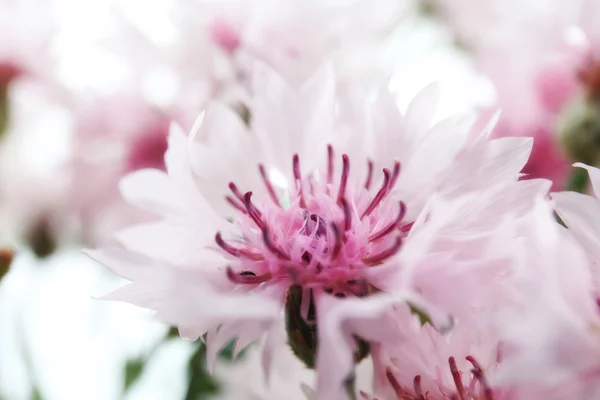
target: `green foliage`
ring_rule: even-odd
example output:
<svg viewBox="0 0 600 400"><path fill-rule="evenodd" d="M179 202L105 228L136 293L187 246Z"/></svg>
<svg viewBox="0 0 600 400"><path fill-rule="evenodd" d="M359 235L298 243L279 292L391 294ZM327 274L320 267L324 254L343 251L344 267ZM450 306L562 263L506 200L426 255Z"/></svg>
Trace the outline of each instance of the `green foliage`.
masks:
<svg viewBox="0 0 600 400"><path fill-rule="evenodd" d="M124 370L124 392L128 391L135 382L139 379L143 372L148 360L144 358L136 358L138 359L127 360Z"/></svg>
<svg viewBox="0 0 600 400"><path fill-rule="evenodd" d="M190 358L188 364L188 385L184 399L187 400L199 400L207 398L219 392L219 386L215 379L210 374L207 369L205 360L206 358L206 346L202 343L199 342L194 352Z"/></svg>
<svg viewBox="0 0 600 400"><path fill-rule="evenodd" d="M580 168L574 168L569 178L567 186L567 190L582 193L586 190L588 182L588 173L586 169Z"/></svg>
<svg viewBox="0 0 600 400"><path fill-rule="evenodd" d="M218 383L211 375L206 365L206 347L203 342L199 341L195 343L194 351L190 357L187 368L188 384L186 389L185 400L198 400L207 398L219 392L219 387ZM147 364L161 345L171 340L180 340L177 328L172 327L167 332L162 340L146 354L142 356L128 361L124 368L124 385L123 392L124 394L133 387L143 374ZM233 350L235 343L234 339L220 352L219 357L224 360L233 361ZM241 358L245 352L240 352Z"/></svg>
<svg viewBox="0 0 600 400"><path fill-rule="evenodd" d="M43 395L42 397L41 393L35 384L32 390L31 400L43 400Z"/></svg>

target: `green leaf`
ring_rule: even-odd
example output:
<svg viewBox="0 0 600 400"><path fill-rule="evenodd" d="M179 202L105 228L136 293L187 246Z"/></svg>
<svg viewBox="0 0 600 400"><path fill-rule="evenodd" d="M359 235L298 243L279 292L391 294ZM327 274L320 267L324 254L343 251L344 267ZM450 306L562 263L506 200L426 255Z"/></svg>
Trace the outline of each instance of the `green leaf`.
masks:
<svg viewBox="0 0 600 400"><path fill-rule="evenodd" d="M569 175L569 180L567 186L567 190L582 193L585 191L588 183L588 173L586 169L580 168L574 168L570 176Z"/></svg>
<svg viewBox="0 0 600 400"><path fill-rule="evenodd" d="M32 390L31 400L43 400L43 397L35 384Z"/></svg>
<svg viewBox="0 0 600 400"><path fill-rule="evenodd" d="M124 391L126 391L139 379L143 372L145 368L147 360L138 358L139 359L128 360L125 365L124 370Z"/></svg>
<svg viewBox="0 0 600 400"><path fill-rule="evenodd" d="M206 356L206 348L203 342L198 342L197 347L193 354L191 356L188 365L188 385L184 400L199 400L207 398L219 392L219 386L217 381L210 374L207 369L205 360Z"/></svg>

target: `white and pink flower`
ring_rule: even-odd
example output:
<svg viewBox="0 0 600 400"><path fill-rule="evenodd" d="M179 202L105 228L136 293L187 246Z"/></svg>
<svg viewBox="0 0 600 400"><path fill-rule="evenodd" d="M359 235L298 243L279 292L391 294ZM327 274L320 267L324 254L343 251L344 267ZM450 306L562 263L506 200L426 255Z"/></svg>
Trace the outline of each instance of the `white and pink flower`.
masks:
<svg viewBox="0 0 600 400"><path fill-rule="evenodd" d="M117 234L118 247L91 252L92 256L133 282L109 297L156 310L161 320L179 326L182 335L194 340L206 334L210 361L220 348L236 337L240 349L266 334L264 366L268 369L273 350L283 339L276 329L282 322L276 312L253 317L235 299L248 299L248 306L260 311L262 302L284 311L291 348L307 365L318 368L317 394L326 399L345 398L343 382L352 374L353 362L368 354L368 342L387 342L395 338L389 308L410 299L414 304L428 304L427 298L411 292L408 284L400 282L387 293L380 293L390 272L401 271L403 259L420 260L419 251L428 252L429 236L414 243L410 256L404 257L403 243L410 242L414 227L428 218L428 201L437 194L456 199L468 193L482 193L492 178L496 185L516 184L531 147L531 140L516 138L488 140L489 130L475 135L464 119L452 118L433 125L431 121L439 89L431 85L413 101L404 115L399 111L390 93L381 92L376 102L354 102L357 111L352 119L336 112L337 97L334 77L327 67L299 88L289 84L263 64L255 69L248 127L234 111L222 105L210 105L189 136L173 125L165 158L166 172L156 169L140 169L121 180L121 192L129 202L159 217L158 221L130 227ZM436 322L444 317L433 307L428 310ZM215 294L204 300L202 290Z"/></svg>

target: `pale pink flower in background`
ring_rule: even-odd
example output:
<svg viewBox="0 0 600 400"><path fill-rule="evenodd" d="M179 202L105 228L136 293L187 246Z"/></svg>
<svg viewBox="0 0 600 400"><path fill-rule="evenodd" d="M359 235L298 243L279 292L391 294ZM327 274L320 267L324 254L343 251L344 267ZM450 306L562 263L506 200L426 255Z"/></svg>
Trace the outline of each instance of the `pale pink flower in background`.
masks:
<svg viewBox="0 0 600 400"><path fill-rule="evenodd" d="M239 43L236 47L239 51L268 64L291 82L301 83L311 75L325 62L333 61L337 77L341 81L360 81L365 82L364 78L374 78L378 75L385 79L391 65L385 66L385 51L394 30L408 6L408 2L384 0L368 1L306 1L290 0L278 1L268 0L254 1L240 0L226 3L205 1L221 19L217 19L222 27L228 21L229 32L234 30L239 32ZM217 36L222 44L222 36ZM232 46L225 46L226 50Z"/></svg>
<svg viewBox="0 0 600 400"><path fill-rule="evenodd" d="M15 77L26 75L30 78L43 81L51 77L56 65L56 60L49 50L58 28L58 21L54 12L52 1L32 0L15 1L11 0L1 0L0 5L0 55L0 87Z"/></svg>
<svg viewBox="0 0 600 400"><path fill-rule="evenodd" d="M82 100L78 107L75 125L72 152L68 167L70 174L68 206L70 214L74 216L80 232L86 242L96 243L109 239L116 230L128 225L148 219L147 215L128 205L121 197L118 187L119 181L124 175L140 169L148 168L165 169L164 157L167 147L167 139L170 122L174 117L147 103L141 96L125 93L86 101Z"/></svg>
<svg viewBox="0 0 600 400"><path fill-rule="evenodd" d="M163 18L157 21L166 27L162 35L150 34L137 23L134 15L129 15L124 4L117 4L117 30L114 38L106 41L106 47L117 54L131 66L131 81L139 81L143 85L154 84L160 87L166 77L173 82L175 95L170 95L169 106L185 111L185 115L195 114L211 100L220 100L236 106L247 103L251 92L252 65L257 61L268 64L292 84L299 85L315 73L323 63L332 62L339 83L381 83L387 80L398 60L389 50L395 30L407 7L407 2L391 0L363 1L269 0L247 1L184 0L165 7Z"/></svg>
<svg viewBox="0 0 600 400"><path fill-rule="evenodd" d="M519 273L515 278L515 285L519 288L514 298L520 306L498 314L498 332L503 343L503 367L493 382L498 385L512 385L524 394L521 398L533 397L540 398L596 398L600 387L598 383L600 340L598 328L600 321L597 300L597 290L592 279L591 266L586 253L569 230L565 230L554 221L552 211L548 204L539 203L529 220L523 227L523 235L519 247L521 255Z"/></svg>
<svg viewBox="0 0 600 400"><path fill-rule="evenodd" d="M29 235L66 234L71 229L62 218L65 214L66 194L68 186L68 178L62 166L67 158L69 138L70 120L67 110L56 102L54 92L30 79L20 79L10 84L10 103L7 130L3 133L0 143L0 212L3 223L0 229L1 240L18 248L22 247L23 240L30 241Z"/></svg>
<svg viewBox="0 0 600 400"><path fill-rule="evenodd" d="M181 280L192 288L198 280L213 285L219 296L245 296L273 303L285 311L289 331L296 332L296 323L314 330L305 363L318 369L317 392L321 399L344 398L342 382L353 372L353 354L359 361L365 354L354 338L377 342L392 341L394 330L389 328L389 307L408 298L419 305L419 297L399 288L388 294L374 294L390 271L401 267L402 246L432 196L437 192L453 197L484 189L492 178L495 184L515 183L531 149L531 140L510 138L488 141L489 129L475 134L461 117L431 124L439 89L432 85L415 98L403 116L390 94L382 91L376 101L353 102L356 112L354 119L338 119L335 79L327 67L300 87L291 86L265 65L257 65L254 74L249 126L231 109L216 104L209 106L188 138L176 125L171 130L165 161L166 173L157 169L143 169L126 176L121 183L121 192L129 202L160 217L157 222L133 226L116 234L121 247L118 258L110 248L92 253L93 257L133 282L110 297L157 310L159 319L179 327L182 335L195 340L206 333L209 364L213 364L218 350L236 336L239 349L263 336L266 331L264 367L268 372L273 350L282 339L271 327L275 321L251 318L243 308L229 310L208 320L197 319L192 310L205 309L206 305L176 287ZM161 267L166 276L142 272L148 259L174 267ZM168 291L156 287L156 279L170 283ZM307 350L292 340L290 344L297 354ZM431 307L430 314L441 323L445 319ZM318 354L313 346L318 337Z"/></svg>
<svg viewBox="0 0 600 400"><path fill-rule="evenodd" d="M570 107L593 89L596 63L588 64L589 57L598 51L593 49L600 41L595 22L599 12L593 1L582 0L549 3L545 1L495 1L477 2L466 0L438 0L433 2L441 13L441 17L448 23L472 56L479 71L489 78L496 92L496 102L493 107L503 109L503 118L494 134L498 136L529 136L535 139L531 158L523 171L527 178L545 178L554 181L553 190L560 190L567 185L570 160L573 156L568 154L559 140L564 118Z"/></svg>
<svg viewBox="0 0 600 400"><path fill-rule="evenodd" d="M345 54L354 56L358 47L370 50L373 46L384 46L403 9L401 3L383 0L367 6L365 2L343 4L287 0L283 2L265 1L253 2L247 1L223 2L184 1L166 7L162 22L173 28L173 38L167 33L157 39L137 24L134 16L127 14L126 3L115 5L116 29L114 38L101 43L116 54L125 67L126 85L120 90L104 95L80 93L81 101L72 101L76 122L73 145L73 160L71 164L72 188L69 203L85 241L92 244L104 240L117 228L141 219L143 215L124 205L117 193L117 182L123 174L144 167L158 167L165 149L168 121L175 120L187 128L208 100L217 99L236 107L249 103L251 92L251 72L254 59L262 59L298 85L315 72L322 63L331 59L347 45L354 48L345 50ZM209 155L200 156L199 161L220 156L213 146ZM220 191L205 194L224 202ZM356 26L364 27L359 35ZM209 111L207 119L212 118L213 111ZM346 61L339 66L350 66ZM244 140L233 136L234 141Z"/></svg>

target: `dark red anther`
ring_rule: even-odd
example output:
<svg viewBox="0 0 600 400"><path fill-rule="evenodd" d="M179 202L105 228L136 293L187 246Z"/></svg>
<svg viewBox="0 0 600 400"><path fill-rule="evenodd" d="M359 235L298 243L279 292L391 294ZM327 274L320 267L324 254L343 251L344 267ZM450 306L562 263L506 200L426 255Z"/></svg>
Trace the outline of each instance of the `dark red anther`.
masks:
<svg viewBox="0 0 600 400"><path fill-rule="evenodd" d="M400 174L401 169L401 165L400 162L395 162L394 165L394 169L393 169L391 178L388 191L392 191L391 190L395 185Z"/></svg>
<svg viewBox="0 0 600 400"><path fill-rule="evenodd" d="M303 208L307 208L303 194L302 179L299 156L296 154L294 154L293 159L293 172L295 183L296 190L298 194L300 202L300 206Z"/></svg>
<svg viewBox="0 0 600 400"><path fill-rule="evenodd" d="M366 188L365 189L369 190L372 182L372 178L374 166L373 162L370 160L368 160L368 167L367 178L364 187Z"/></svg>
<svg viewBox="0 0 600 400"><path fill-rule="evenodd" d="M268 250L278 258L282 260L289 261L290 259L289 255L285 253L280 249L277 247L275 243L271 240L268 230L266 228L262 230L263 241Z"/></svg>
<svg viewBox="0 0 600 400"><path fill-rule="evenodd" d="M228 186L237 199L238 199L242 202L244 202L244 197L235 184L236 183L230 182Z"/></svg>
<svg viewBox="0 0 600 400"><path fill-rule="evenodd" d="M350 206L348 202L345 198L341 198L339 201L341 208L344 213L344 231L348 231L351 229L352 225L352 212Z"/></svg>
<svg viewBox="0 0 600 400"><path fill-rule="evenodd" d="M426 400L425 396L423 393L421 385L421 376L417 375L414 379L413 383L415 395L414 398L416 400Z"/></svg>
<svg viewBox="0 0 600 400"><path fill-rule="evenodd" d="M247 211L249 215L255 223L259 229L263 230L267 227L262 219L262 213L255 207L251 201L252 192L247 192L244 196L244 204Z"/></svg>
<svg viewBox="0 0 600 400"><path fill-rule="evenodd" d="M388 169L384 168L383 171L384 177L384 181L382 186L369 205L366 209L361 216L361 219L370 214L380 203L387 194L391 177L391 173Z"/></svg>
<svg viewBox="0 0 600 400"><path fill-rule="evenodd" d="M226 273L229 280L234 283L239 284L260 284L266 282L272 278L272 274L268 273L261 275L250 274L246 273L247 271L241 273L237 273L230 267L228 267Z"/></svg>
<svg viewBox="0 0 600 400"><path fill-rule="evenodd" d="M456 395L458 396L457 399L466 400L466 394L462 380L460 372L457 367L456 361L454 357L450 357L449 360L450 369L453 379L457 391Z"/></svg>
<svg viewBox="0 0 600 400"><path fill-rule="evenodd" d="M259 171L269 194L274 203L281 208L281 205L277 196L270 180L267 175L265 168L263 164L259 164Z"/></svg>
<svg viewBox="0 0 600 400"><path fill-rule="evenodd" d="M239 257L240 255L240 251L227 243L223 240L220 232L218 232L215 236L215 240L218 246L231 255L235 257Z"/></svg>
<svg viewBox="0 0 600 400"><path fill-rule="evenodd" d="M363 263L367 265L374 265L379 264L396 254L400 249L402 245L402 239L399 235L392 246L378 254L363 258Z"/></svg>
<svg viewBox="0 0 600 400"><path fill-rule="evenodd" d="M399 202L399 211L396 219L389 224L378 232L373 234L369 238L369 242L373 242L389 234L397 228L400 224L405 215L406 211L406 207L403 202Z"/></svg>
<svg viewBox="0 0 600 400"><path fill-rule="evenodd" d="M349 157L345 154L343 154L342 157L343 164L342 171L337 199L338 203L343 197L344 199L345 195L350 169Z"/></svg>
<svg viewBox="0 0 600 400"><path fill-rule="evenodd" d="M331 226L334 237L335 243L334 241L334 246L331 252L331 259L334 260L339 256L342 246L342 235L338 226L334 223L332 223Z"/></svg>
<svg viewBox="0 0 600 400"><path fill-rule="evenodd" d="M473 356L467 356L466 359L468 361L473 365L473 369L471 371L476 379L479 381L483 390L483 400L493 400L493 391L488 382L482 367L476 360Z"/></svg>
<svg viewBox="0 0 600 400"><path fill-rule="evenodd" d="M264 260L264 258L261 254L252 252L248 250L244 249L239 249L232 246L223 240L220 231L215 236L215 240L218 246L231 255L235 257L243 257L251 260L258 261Z"/></svg>

